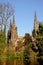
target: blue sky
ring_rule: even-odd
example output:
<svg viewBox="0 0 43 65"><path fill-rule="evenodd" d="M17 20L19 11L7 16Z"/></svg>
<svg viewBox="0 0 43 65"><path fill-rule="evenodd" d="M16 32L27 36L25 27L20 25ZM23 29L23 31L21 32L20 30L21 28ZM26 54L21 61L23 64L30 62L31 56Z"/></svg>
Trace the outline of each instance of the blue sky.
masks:
<svg viewBox="0 0 43 65"><path fill-rule="evenodd" d="M43 22L43 0L0 0L0 2L4 3L7 2L11 3L15 11L15 21L16 25L18 28L18 35L22 35L21 36L25 35L25 33L29 33L32 34L33 27L34 23L34 13L36 9L37 18L39 22L40 21Z"/></svg>

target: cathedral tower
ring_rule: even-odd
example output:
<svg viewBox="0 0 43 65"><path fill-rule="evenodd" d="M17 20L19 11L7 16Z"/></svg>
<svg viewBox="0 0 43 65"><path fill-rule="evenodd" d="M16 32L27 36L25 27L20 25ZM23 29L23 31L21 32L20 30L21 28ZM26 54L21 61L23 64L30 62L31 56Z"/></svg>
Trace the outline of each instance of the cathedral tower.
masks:
<svg viewBox="0 0 43 65"><path fill-rule="evenodd" d="M34 28L32 34L32 35L35 39L37 36L38 24L36 13L36 12L35 10L34 17Z"/></svg>
<svg viewBox="0 0 43 65"><path fill-rule="evenodd" d="M10 26L8 32L9 30L8 36L9 34L11 38L9 39L12 43L13 45L15 43L18 37L17 30L17 26L16 28L15 22L14 15L13 17L13 21L10 20Z"/></svg>
<svg viewBox="0 0 43 65"><path fill-rule="evenodd" d="M15 21L15 20L13 15L13 20L11 24L11 40L13 44L14 44L18 37L17 30L17 26L16 28Z"/></svg>
<svg viewBox="0 0 43 65"><path fill-rule="evenodd" d="M38 23L36 14L36 10L35 12L34 17L34 30L37 31L38 29Z"/></svg>

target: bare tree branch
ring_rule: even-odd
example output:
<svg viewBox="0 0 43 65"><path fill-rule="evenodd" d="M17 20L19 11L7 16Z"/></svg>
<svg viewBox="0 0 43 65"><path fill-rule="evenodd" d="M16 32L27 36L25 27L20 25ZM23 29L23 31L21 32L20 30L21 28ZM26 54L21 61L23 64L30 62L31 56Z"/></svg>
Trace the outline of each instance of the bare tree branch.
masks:
<svg viewBox="0 0 43 65"><path fill-rule="evenodd" d="M2 27L2 25L6 25L9 18L14 14L14 10L10 3L2 3L4 4L0 3L0 16L2 20L1 24L2 23L1 25Z"/></svg>

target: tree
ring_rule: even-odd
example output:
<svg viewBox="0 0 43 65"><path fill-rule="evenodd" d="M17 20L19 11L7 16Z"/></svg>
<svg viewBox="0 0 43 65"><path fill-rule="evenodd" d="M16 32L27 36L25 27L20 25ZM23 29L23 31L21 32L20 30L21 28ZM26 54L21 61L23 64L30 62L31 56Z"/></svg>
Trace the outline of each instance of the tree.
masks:
<svg viewBox="0 0 43 65"><path fill-rule="evenodd" d="M39 23L39 30L37 38L37 40L39 51L40 56L43 56L43 24L41 23Z"/></svg>
<svg viewBox="0 0 43 65"><path fill-rule="evenodd" d="M39 23L39 34L43 35L43 23Z"/></svg>
<svg viewBox="0 0 43 65"><path fill-rule="evenodd" d="M24 63L25 65L29 65L30 63L30 59L29 61L30 57L30 52L31 44L32 40L30 34L28 33L26 33L24 37L25 41L24 39L24 45L25 47L23 55L24 55Z"/></svg>
<svg viewBox="0 0 43 65"><path fill-rule="evenodd" d="M1 27L0 36L0 55L2 53L5 47L6 43L6 27L8 19L14 14L14 10L10 4L8 3L2 3L4 4L0 3L0 19L1 19L0 23ZM3 31L3 27L4 25L4 29Z"/></svg>
<svg viewBox="0 0 43 65"><path fill-rule="evenodd" d="M4 17L6 21L6 23L10 16L12 16L14 14L14 10L10 3L6 3L8 4L4 4L6 8L5 7Z"/></svg>
<svg viewBox="0 0 43 65"><path fill-rule="evenodd" d="M26 45L30 43L32 41L31 38L30 34L26 33L24 37L25 40L24 43Z"/></svg>
<svg viewBox="0 0 43 65"><path fill-rule="evenodd" d="M24 65L29 65L30 64L29 57L30 59L29 55L30 56L29 46L26 46L23 54L24 55L23 59L24 61Z"/></svg>
<svg viewBox="0 0 43 65"><path fill-rule="evenodd" d="M0 54L2 54L6 45L6 39L5 32L4 34L2 30L2 33L0 30Z"/></svg>
<svg viewBox="0 0 43 65"><path fill-rule="evenodd" d="M36 42L34 46L34 44L32 44L32 50L37 53L38 52L37 56L38 58L39 64L42 65L43 65L43 23L39 23L39 28L37 32Z"/></svg>
<svg viewBox="0 0 43 65"><path fill-rule="evenodd" d="M1 27L1 31L2 30L2 26L4 15L5 7L1 2L0 5L0 14L1 22L0 20L1 25L0 23Z"/></svg>
<svg viewBox="0 0 43 65"><path fill-rule="evenodd" d="M37 38L37 41L38 45L37 45L39 53L38 55L40 58L38 60L40 64L41 65L43 65L43 23L39 23L39 30Z"/></svg>
<svg viewBox="0 0 43 65"><path fill-rule="evenodd" d="M1 25L2 28L2 25L6 25L4 26L6 27L7 22L10 17L14 14L14 10L12 6L11 7L10 3L2 3L4 4L0 3L0 16L2 20Z"/></svg>

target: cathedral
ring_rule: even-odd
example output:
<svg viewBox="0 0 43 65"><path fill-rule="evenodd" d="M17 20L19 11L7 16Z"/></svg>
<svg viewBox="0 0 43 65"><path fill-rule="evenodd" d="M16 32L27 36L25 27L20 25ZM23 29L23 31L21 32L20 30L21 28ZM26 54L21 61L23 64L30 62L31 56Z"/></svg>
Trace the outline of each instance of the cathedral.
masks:
<svg viewBox="0 0 43 65"><path fill-rule="evenodd" d="M13 15L13 21L10 21L10 25L7 36L7 43L13 42L11 43L14 44L18 38L17 29L16 25L15 24L15 20Z"/></svg>
<svg viewBox="0 0 43 65"><path fill-rule="evenodd" d="M11 41L14 46L16 41L17 44L17 40L22 40L23 42L23 36L21 37L22 36L18 36L17 29L17 25L16 27L14 16L13 17L13 21L10 21L10 25L7 36L7 42L9 45L10 41ZM34 27L32 35L33 40L37 35L38 25L38 23L36 13L35 11L34 18Z"/></svg>
<svg viewBox="0 0 43 65"><path fill-rule="evenodd" d="M35 11L34 18L34 30L37 31L38 29L38 23L36 13Z"/></svg>
<svg viewBox="0 0 43 65"><path fill-rule="evenodd" d="M39 25L36 14L36 10L35 12L34 15L34 27L32 33L32 41L35 41L37 36L37 32L39 28Z"/></svg>

